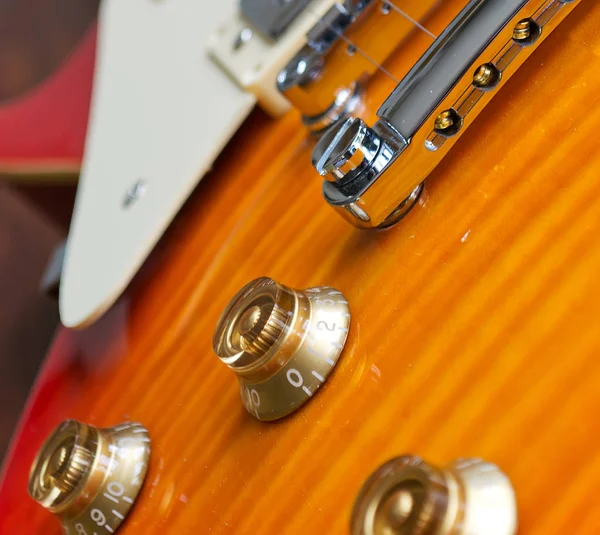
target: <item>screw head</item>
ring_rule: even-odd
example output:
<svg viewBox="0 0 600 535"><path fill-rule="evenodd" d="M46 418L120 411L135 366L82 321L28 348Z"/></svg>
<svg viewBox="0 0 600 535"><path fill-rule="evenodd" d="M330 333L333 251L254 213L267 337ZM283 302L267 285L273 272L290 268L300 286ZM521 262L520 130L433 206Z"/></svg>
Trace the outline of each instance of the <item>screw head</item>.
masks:
<svg viewBox="0 0 600 535"><path fill-rule="evenodd" d="M533 19L523 19L517 23L513 30L513 40L517 43L526 46L533 44L537 40L541 33L541 28Z"/></svg>
<svg viewBox="0 0 600 535"><path fill-rule="evenodd" d="M146 182L142 179L138 179L129 187L125 193L122 203L123 208L128 208L132 205L143 196L146 192Z"/></svg>
<svg viewBox="0 0 600 535"><path fill-rule="evenodd" d="M490 90L496 87L500 81L501 77L501 73L495 65L491 63L486 63L479 66L476 70L473 77L473 85L478 88L484 90Z"/></svg>
<svg viewBox="0 0 600 535"><path fill-rule="evenodd" d="M234 41L233 46L233 50L236 51L240 50L245 44L251 40L253 36L253 32L251 28L245 27L239 32Z"/></svg>
<svg viewBox="0 0 600 535"><path fill-rule="evenodd" d="M434 129L436 133L445 136L451 136L457 133L462 126L463 120L457 112L452 108L450 108L441 112L436 118L434 124Z"/></svg>

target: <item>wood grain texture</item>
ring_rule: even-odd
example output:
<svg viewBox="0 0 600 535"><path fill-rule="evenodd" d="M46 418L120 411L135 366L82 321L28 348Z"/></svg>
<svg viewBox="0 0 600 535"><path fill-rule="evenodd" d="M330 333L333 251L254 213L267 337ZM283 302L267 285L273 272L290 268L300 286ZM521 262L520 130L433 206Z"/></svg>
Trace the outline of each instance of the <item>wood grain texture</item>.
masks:
<svg viewBox="0 0 600 535"><path fill-rule="evenodd" d="M205 533L292 534L347 533L351 507L361 483L383 460L408 451L438 463L462 456L477 456L499 464L512 480L518 494L521 535L599 534L597 497L600 492L599 414L600 410L600 331L596 325L600 312L600 191L597 125L600 121L600 3L583 2L506 86L430 178L418 206L399 226L383 232L358 231L341 220L321 200L319 181L308 164L311 146L293 114L275 123L256 112L191 199L125 297L101 321L84 332L60 332L26 410L0 494L0 532L59 534L58 523L26 496L27 469L44 436L62 419L74 418L105 427L129 418L148 426L154 443L147 483L121 534ZM295 288L326 284L344 291L354 316L348 343L336 370L315 398L291 418L268 424L256 421L242 409L236 379L212 354L211 335L219 314L232 294L249 280L265 274ZM383 78L375 78L368 92L371 111L390 88ZM387 66L391 70L404 68L401 53Z"/></svg>

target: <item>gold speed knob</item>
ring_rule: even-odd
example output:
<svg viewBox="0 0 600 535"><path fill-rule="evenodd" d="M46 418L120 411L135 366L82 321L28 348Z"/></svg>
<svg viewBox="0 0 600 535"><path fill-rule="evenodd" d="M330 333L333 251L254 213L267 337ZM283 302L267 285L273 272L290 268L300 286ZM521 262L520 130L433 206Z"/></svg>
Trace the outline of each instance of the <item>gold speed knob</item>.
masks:
<svg viewBox="0 0 600 535"><path fill-rule="evenodd" d="M243 404L250 413L260 420L274 420L290 414L310 399L331 373L342 351L348 333L350 318L348 303L341 292L329 287L312 288L302 291L296 291L280 284L269 278L263 277L250 282L233 297L218 321L213 340L214 351L220 359L236 373L240 383Z"/></svg>
<svg viewBox="0 0 600 535"><path fill-rule="evenodd" d="M29 493L32 498L59 518L66 534L90 535L103 533L110 534L114 533L128 514L140 490L147 471L150 453L150 440L147 430L138 423L125 423L111 428L101 429L73 420L67 420L58 426L43 445L32 465L29 480Z"/></svg>
<svg viewBox="0 0 600 535"><path fill-rule="evenodd" d="M457 460L444 467L436 467L415 456L405 455L393 459L380 466L365 482L356 500L352 514L351 525L351 535L515 535L517 528L516 497L509 479L496 465L477 459L463 459Z"/></svg>

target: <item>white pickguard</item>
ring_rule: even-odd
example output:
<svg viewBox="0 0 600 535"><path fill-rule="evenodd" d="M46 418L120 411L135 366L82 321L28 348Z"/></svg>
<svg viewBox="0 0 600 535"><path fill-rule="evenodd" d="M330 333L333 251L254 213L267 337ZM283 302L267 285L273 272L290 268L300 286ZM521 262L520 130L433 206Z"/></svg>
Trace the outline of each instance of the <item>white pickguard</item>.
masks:
<svg viewBox="0 0 600 535"><path fill-rule="evenodd" d="M237 7L237 0L104 0L101 5L96 72L84 161L66 254L60 293L60 312L63 323L70 327L80 327L93 321L114 303L139 268L183 203L255 104L255 97L239 88L210 60L206 52L208 37L223 20L232 17ZM127 208L122 207L127 188L140 179L145 182L145 194Z"/></svg>
<svg viewBox="0 0 600 535"><path fill-rule="evenodd" d="M276 75L305 41L305 33L335 0L317 0L292 25L277 43L269 43L257 34L242 49L234 50L235 35L246 25L237 12L238 0L104 0L101 5L94 89L83 164L61 281L59 303L62 322L69 327L82 327L92 322L113 304L127 286L197 183L207 171L257 101L274 116L285 112L289 107L275 89ZM138 181L143 181L143 195L128 207L123 205L127 190Z"/></svg>
<svg viewBox="0 0 600 535"><path fill-rule="evenodd" d="M209 43L210 54L231 76L239 85L256 96L259 104L266 112L274 116L279 116L290 109L290 104L276 89L276 79L279 72L294 56L306 41L306 35L319 18L334 4L336 0L313 0L308 7L294 22L291 28L275 43L268 42L255 32L253 38L239 50L234 50L231 46L239 32L247 25L241 15L237 14L222 24L212 37Z"/></svg>

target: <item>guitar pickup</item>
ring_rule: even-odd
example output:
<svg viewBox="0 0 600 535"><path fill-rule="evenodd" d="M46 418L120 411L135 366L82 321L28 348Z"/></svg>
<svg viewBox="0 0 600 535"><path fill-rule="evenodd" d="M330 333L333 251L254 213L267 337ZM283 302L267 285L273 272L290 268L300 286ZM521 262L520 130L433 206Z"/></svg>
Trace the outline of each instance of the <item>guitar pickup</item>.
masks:
<svg viewBox="0 0 600 535"><path fill-rule="evenodd" d="M324 177L323 194L328 203L353 224L362 228L387 227L399 221L417 201L424 180L440 162L468 126L474 121L500 88L519 68L537 47L582 0L471 0L447 27L389 96L377 112L378 120L371 128L357 117L339 121L324 134L315 148L312 159L314 167Z"/></svg>
<svg viewBox="0 0 600 535"><path fill-rule="evenodd" d="M242 13L250 24L260 32L265 39L275 41L280 38L295 20L307 7L311 0L288 0L277 2L270 0L241 0L240 7Z"/></svg>
<svg viewBox="0 0 600 535"><path fill-rule="evenodd" d="M279 90L301 114L303 122L309 131L319 134L341 119L349 116L358 109L365 84L387 58L417 27L421 21L439 1L437 0L407 0L403 2L401 11L394 3L378 0L348 0L334 3L307 33L306 42L278 75L277 86Z"/></svg>

